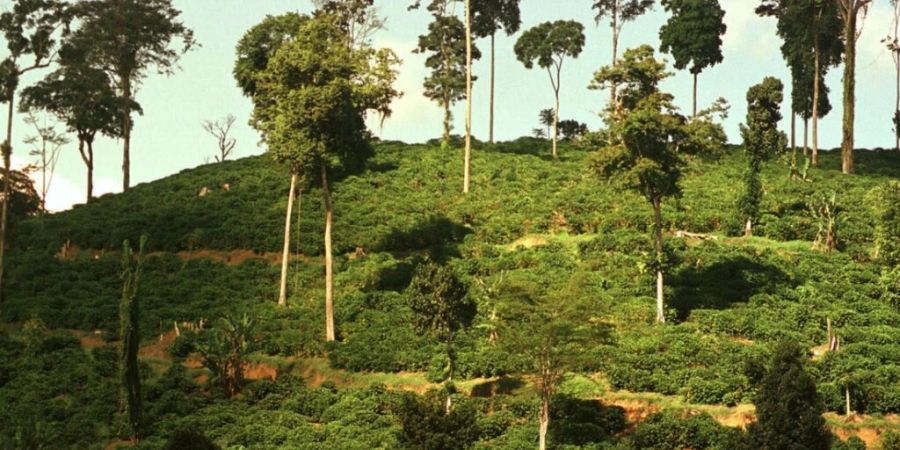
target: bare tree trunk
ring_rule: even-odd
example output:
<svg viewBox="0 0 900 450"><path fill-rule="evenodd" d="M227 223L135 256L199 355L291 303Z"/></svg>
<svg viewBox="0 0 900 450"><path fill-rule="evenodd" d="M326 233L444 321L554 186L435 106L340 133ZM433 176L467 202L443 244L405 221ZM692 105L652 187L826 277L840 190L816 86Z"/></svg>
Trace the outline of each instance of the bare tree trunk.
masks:
<svg viewBox="0 0 900 450"><path fill-rule="evenodd" d="M464 180L463 193L469 193L470 184L471 137L472 111L472 46L471 23L471 0L466 0L465 6L466 22L466 116L465 125L466 129L464 157Z"/></svg>
<svg viewBox="0 0 900 450"><path fill-rule="evenodd" d="M809 126L809 119L804 118L804 139L803 143L804 149L804 156L806 156L809 152L808 142Z"/></svg>
<svg viewBox="0 0 900 450"><path fill-rule="evenodd" d="M131 112L129 108L124 115L123 120L123 163L122 167L123 173L123 192L128 190L130 187L130 149L131 129L132 125L131 120ZM132 93L131 90L131 82L130 77L123 77L123 94L126 101L131 100Z"/></svg>
<svg viewBox="0 0 900 450"><path fill-rule="evenodd" d="M450 140L452 115L450 110L450 106L449 99L445 97L443 107L444 105L444 123L443 142L449 146Z"/></svg>
<svg viewBox="0 0 900 450"><path fill-rule="evenodd" d="M791 117L791 144L792 152L796 153L796 112L792 108Z"/></svg>
<svg viewBox="0 0 900 450"><path fill-rule="evenodd" d="M287 291L287 278L290 253L290 230L293 204L294 200L298 175L295 171L292 171L290 184L290 188L286 214L285 222L281 272L280 287L278 302L279 307L286 305Z"/></svg>
<svg viewBox="0 0 900 450"><path fill-rule="evenodd" d="M661 206L659 198L653 201L654 217L655 247L657 263L661 265L663 257L663 244L662 225ZM656 321L659 323L665 323L665 319L664 308L665 308L663 286L664 288L663 272L661 267L657 267L656 276Z"/></svg>
<svg viewBox="0 0 900 450"><path fill-rule="evenodd" d="M4 298L2 289L5 267L5 255L8 227L8 205L11 192L10 188L11 182L11 164L12 142L12 129L15 93L11 93L9 100L9 104L7 126L7 136L3 150L4 172L3 200L0 215L0 304Z"/></svg>
<svg viewBox="0 0 900 450"><path fill-rule="evenodd" d="M496 70L495 65L495 33L491 33L491 56L490 89L490 100L489 123L489 142L494 144L494 124L495 120L494 116L495 106L495 74Z"/></svg>
<svg viewBox="0 0 900 450"><path fill-rule="evenodd" d="M547 446L547 437L550 420L550 394L546 392L542 392L541 397L541 402L539 424L539 450L546 450Z"/></svg>
<svg viewBox="0 0 900 450"><path fill-rule="evenodd" d="M697 113L697 102L698 80L698 73L693 73L693 107L692 112L693 110L692 116L696 119Z"/></svg>
<svg viewBox="0 0 900 450"><path fill-rule="evenodd" d="M843 121L843 136L841 153L842 161L842 173L847 174L853 173L854 130L855 114L855 79L857 32L857 0L850 1L849 9L844 16L845 56L843 106L844 104Z"/></svg>
<svg viewBox="0 0 900 450"><path fill-rule="evenodd" d="M552 155L555 160L558 156L557 150L558 134L559 115L560 109L560 100L559 89L557 88L555 95L556 102L556 106L554 114L554 118L552 134L553 134L552 143Z"/></svg>
<svg viewBox="0 0 900 450"><path fill-rule="evenodd" d="M611 16L612 40L612 66L614 67L617 62L617 53L619 37L618 18L618 9L617 4L614 4ZM610 88L611 92L611 107L615 110L617 103L617 83L612 83Z"/></svg>
<svg viewBox="0 0 900 450"><path fill-rule="evenodd" d="M324 234L325 248L325 302L326 324L326 341L329 342L335 341L334 311L333 298L333 275L332 240L332 231L333 213L331 197L328 181L326 168L323 163L321 167L321 172L326 221Z"/></svg>
<svg viewBox="0 0 900 450"><path fill-rule="evenodd" d="M821 70L820 63L820 54L819 50L818 39L816 39L814 54L814 74L813 89L812 112L812 165L818 165L818 121L819 111L818 107L820 91L820 74Z"/></svg>
<svg viewBox="0 0 900 450"><path fill-rule="evenodd" d="M850 417L852 414L851 405L851 401L849 388L849 384L845 385L845 412L847 417Z"/></svg>
<svg viewBox="0 0 900 450"><path fill-rule="evenodd" d="M87 157L85 162L87 167L87 197L86 202L90 202L93 198L93 194L94 184L93 180L94 162L92 140L87 142Z"/></svg>

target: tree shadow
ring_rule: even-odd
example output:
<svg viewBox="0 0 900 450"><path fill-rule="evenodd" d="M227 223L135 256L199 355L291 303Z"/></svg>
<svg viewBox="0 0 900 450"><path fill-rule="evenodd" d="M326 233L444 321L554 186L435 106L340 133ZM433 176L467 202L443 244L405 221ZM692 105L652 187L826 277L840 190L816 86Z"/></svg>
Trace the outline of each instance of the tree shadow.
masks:
<svg viewBox="0 0 900 450"><path fill-rule="evenodd" d="M745 256L738 256L724 259L703 267L690 266L682 268L672 277L671 285L675 291L668 304L677 311L678 320L686 320L693 309L728 309L732 304L748 302L755 294L777 292L784 284L792 284L791 277L778 267L751 259Z"/></svg>
<svg viewBox="0 0 900 450"><path fill-rule="evenodd" d="M452 258L461 256L455 246L462 242L465 237L473 232L470 228L457 223L442 215L432 215L416 223L410 227L401 229L395 229L382 238L375 247L380 251L393 252L428 251L431 258L437 262L442 263Z"/></svg>
<svg viewBox="0 0 900 450"><path fill-rule="evenodd" d="M472 397L490 398L496 395L511 395L515 390L525 386L525 382L523 382L521 378L517 377L503 376L494 380L479 383L472 387Z"/></svg>
<svg viewBox="0 0 900 450"><path fill-rule="evenodd" d="M625 409L619 406L603 404L600 400L581 399L565 395L556 395L551 402L551 419L549 432L552 440L555 444L581 446L598 443L611 438L624 430L627 426Z"/></svg>

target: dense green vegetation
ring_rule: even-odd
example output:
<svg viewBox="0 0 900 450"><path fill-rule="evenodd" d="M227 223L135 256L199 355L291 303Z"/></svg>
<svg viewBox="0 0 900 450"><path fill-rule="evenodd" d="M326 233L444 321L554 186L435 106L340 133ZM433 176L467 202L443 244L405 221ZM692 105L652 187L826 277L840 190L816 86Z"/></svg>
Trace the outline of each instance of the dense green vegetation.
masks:
<svg viewBox="0 0 900 450"><path fill-rule="evenodd" d="M664 206L668 272L668 325L654 325L650 208L614 180L600 182L587 166L590 152L569 144L553 162L546 141L523 139L516 142L475 146L472 193L462 198L456 154L435 146L380 143L365 172L335 182L335 308L338 342L324 346L321 201L316 189L302 194L298 238L302 255L292 260L287 307L276 307L278 268L267 253L279 250L289 172L268 159L255 157L196 168L63 213L29 219L14 230L2 320L10 325L0 332L0 395L3 399L0 436L13 449L27 441L100 448L123 432L117 404L116 340L121 283L118 251L123 240L150 234L140 287L140 327L145 345L153 344L177 322L203 322L220 331L225 317L252 317L252 361L267 361L281 374L276 381L250 381L239 396L229 400L211 365L190 369L159 356L143 356L145 448L157 448L199 432L221 447L276 448L448 448L443 441L465 448L531 448L537 440L539 400L525 373L533 362L503 346L503 307L532 298L577 305L571 321L600 321L611 329L609 338L590 341L575 371L601 383L566 376L551 405L550 443L558 448L671 448L677 440L692 448L722 448L741 436L706 416L681 417L675 410L653 417L619 438L627 426L623 410L596 402L597 396L623 389L681 396L687 403L737 405L755 400L759 366L785 337L822 354L830 318L841 347L806 364L826 410L842 413L848 384L853 412L871 414L900 413L900 317L889 266L875 257L878 218L896 217L890 208L873 213L872 203L892 193L873 189L900 175L900 155L884 151L860 152L857 167L867 175L841 176L839 155L827 151L808 182L791 180L787 162L775 161L761 170L766 185L753 238L745 238L737 207L746 155L735 147L719 161L689 160L683 183L683 197ZM420 332L407 289L417 266L427 259L448 265L466 286L479 311L471 327L454 332L454 380L466 386L455 390L452 415L442 415L446 389L423 396L398 392L395 386L305 386L296 362L327 355L329 366L350 372L421 372L434 382L445 380L448 352L437 334ZM836 253L813 251L817 218L808 208L824 194L834 192L842 213ZM213 331L190 331L184 330L167 349L176 362L209 354ZM110 344L85 349L64 329L96 331ZM255 250L257 258L225 263L226 255ZM68 240L76 248L63 258L59 251ZM878 248L893 251L889 239ZM505 376L484 382L467 379Z"/></svg>

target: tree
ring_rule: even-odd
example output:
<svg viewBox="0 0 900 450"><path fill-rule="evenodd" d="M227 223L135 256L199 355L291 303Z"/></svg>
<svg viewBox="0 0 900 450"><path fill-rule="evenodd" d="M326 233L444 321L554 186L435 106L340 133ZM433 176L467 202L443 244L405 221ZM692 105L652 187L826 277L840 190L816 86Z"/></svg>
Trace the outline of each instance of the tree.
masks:
<svg viewBox="0 0 900 450"><path fill-rule="evenodd" d="M120 365L120 374L122 382L122 403L125 414L126 433L133 442L140 438L142 431L141 383L138 360L138 353L140 341L139 322L139 286L144 264L144 251L147 240L147 235L141 237L136 258L128 240L124 241L123 246L121 271L120 275L123 281L122 295L119 309L120 321L120 339L122 343Z"/></svg>
<svg viewBox="0 0 900 450"><path fill-rule="evenodd" d="M894 126L895 144L895 150L900 151L900 1L896 0L891 0L893 11L893 32L886 37L882 41L891 53L895 68L896 78L896 92L895 111L892 121Z"/></svg>
<svg viewBox="0 0 900 450"><path fill-rule="evenodd" d="M209 134L216 138L219 151L219 155L214 157L217 162L224 162L231 154L236 144L236 139L232 138L228 136L236 120L235 115L229 114L221 119L213 121L205 120L202 125L204 130Z"/></svg>
<svg viewBox="0 0 900 450"><path fill-rule="evenodd" d="M697 76L706 68L722 62L722 36L726 31L726 26L723 21L724 11L717 0L661 0L662 5L672 15L660 30L661 51L672 55L674 59L674 68L681 70L688 68L693 77L693 115L697 115Z"/></svg>
<svg viewBox="0 0 900 450"><path fill-rule="evenodd" d="M831 436L822 415L825 411L824 405L818 395L814 379L804 370L804 364L808 357L798 344L790 340L779 344L775 350L768 367L758 386L758 392L754 400L756 406L757 422L751 425L750 432L755 448L766 449L813 450L830 448Z"/></svg>
<svg viewBox="0 0 900 450"><path fill-rule="evenodd" d="M539 425L539 449L547 449L547 438L551 417L550 411L552 398L564 376L570 372L584 365L589 359L588 348L608 340L609 327L585 316L582 312L589 308L579 307L578 302L559 293L549 294L527 281L512 280L502 287L504 300L500 307L501 330L499 343L503 349L521 357L524 365L521 370L526 374L536 376L540 400Z"/></svg>
<svg viewBox="0 0 900 450"><path fill-rule="evenodd" d="M41 173L41 182L39 192L41 213L47 213L46 202L62 147L69 143L68 137L56 130L56 124L52 123L48 125L46 116L43 120L43 125L39 124L39 119L30 113L25 122L34 128L36 135L28 136L24 142L33 146L28 155L38 158L33 167Z"/></svg>
<svg viewBox="0 0 900 450"><path fill-rule="evenodd" d="M346 31L341 28L338 18L328 15L320 15L304 22L293 39L285 41L269 59L264 70L257 75L253 100L255 105L251 123L260 132L274 159L289 166L294 180L301 176L310 181L317 171L320 177L325 207L325 289L326 341L335 341L333 294L332 230L333 218L329 173L339 166L347 173L359 170L372 153L364 118L368 111L376 111L384 117L390 114L390 102L400 94L392 87L398 73L394 68L400 61L389 49L351 48L347 44Z"/></svg>
<svg viewBox="0 0 900 450"><path fill-rule="evenodd" d="M349 40L349 46L355 50L370 45L371 37L378 31L384 28L386 20L378 16L374 6L374 0L313 0L312 2L316 10L316 14L332 15L338 18L340 26Z"/></svg>
<svg viewBox="0 0 900 450"><path fill-rule="evenodd" d="M553 127L555 119L555 110L552 108L548 108L540 110L539 115L539 120L540 124L546 128L546 136L551 136L551 127Z"/></svg>
<svg viewBox="0 0 900 450"><path fill-rule="evenodd" d="M724 147L724 131L710 132L709 126L688 126L686 119L677 113L672 103L672 96L659 90L659 82L672 75L666 71L664 62L656 60L652 47L645 45L626 51L623 58L618 64L601 68L595 75L591 86L601 89L614 84L621 87L615 104L606 109L604 119L608 126L605 145L590 159L591 169L603 178L623 180L626 186L638 192L651 204L654 215L654 236L655 258L650 265L656 273L656 322L665 323L663 286L666 261L663 238L662 202L665 198L681 196L680 182L685 155L710 153L717 147ZM702 135L692 134L702 131Z"/></svg>
<svg viewBox="0 0 900 450"><path fill-rule="evenodd" d="M760 173L763 164L775 155L782 154L787 145L787 138L784 133L778 130L778 123L781 119L780 106L783 99L783 83L776 78L767 77L761 83L751 87L746 95L748 106L746 124L741 124L740 128L745 150L748 154L749 166L745 178L745 191L739 201L740 214L746 219L745 232L746 237L752 235L752 227L759 218L759 210L762 194L762 184L760 178Z"/></svg>
<svg viewBox="0 0 900 450"><path fill-rule="evenodd" d="M230 396L240 393L245 383L244 370L246 358L254 349L255 339L254 340L255 321L244 313L242 316L220 318L214 328L204 333L203 338L198 344L198 351L201 356L202 364L211 371L210 383L217 385Z"/></svg>
<svg viewBox="0 0 900 450"><path fill-rule="evenodd" d="M172 0L82 0L74 9L82 24L69 39L79 47L87 50L86 60L90 66L105 71L114 81L120 97L124 103L134 102L135 87L146 75L148 71L155 68L160 74L169 75L174 73L181 55L197 46L192 31L179 21L180 11L172 5ZM130 157L132 122L131 109L122 110L123 174L123 191L130 188ZM181 46L176 48L170 47L174 40L181 40Z"/></svg>
<svg viewBox="0 0 900 450"><path fill-rule="evenodd" d="M421 332L431 333L436 339L445 345L448 361L446 382L452 384L455 365L455 352L453 345L456 333L470 327L477 313L477 304L468 295L468 288L456 275L450 267L439 265L429 260L421 264L417 267L408 290L410 306L415 315L414 325ZM447 414L450 412L451 401L449 394L446 403Z"/></svg>
<svg viewBox="0 0 900 450"><path fill-rule="evenodd" d="M518 40L514 49L518 59L527 69L531 69L536 62L538 66L547 70L554 91L556 104L554 114L554 123L552 139L552 154L555 159L557 154L558 126L560 107L561 70L566 57L577 58L582 51L585 43L584 29L583 25L575 21L556 21L542 23L525 32Z"/></svg>
<svg viewBox="0 0 900 450"><path fill-rule="evenodd" d="M0 187L8 189L9 195L9 200L8 215L9 223L13 224L20 220L40 212L41 199L34 185L33 181L25 171L11 170L9 176L11 181L7 187L5 180L7 180L5 172L0 172Z"/></svg>
<svg viewBox="0 0 900 450"><path fill-rule="evenodd" d="M843 98L843 116L842 131L843 135L841 151L842 161L842 172L847 175L854 172L853 160L855 115L856 59L856 46L862 30L859 26L860 14L864 18L872 0L836 0L838 11L843 23L844 63L843 85L844 89Z"/></svg>
<svg viewBox="0 0 900 450"><path fill-rule="evenodd" d="M494 143L495 103L495 84L496 80L495 53L495 44L497 31L503 30L509 37L517 32L521 24L520 0L480 0L472 3L472 28L474 35L480 38L490 37L491 42L490 65L490 98L489 121L489 142Z"/></svg>
<svg viewBox="0 0 900 450"><path fill-rule="evenodd" d="M467 48L465 44L465 35L466 31L464 25L458 18L446 15L441 11L436 11L428 28L428 34L418 36L418 46L414 52L419 53L429 53L425 63L426 67L431 68L431 75L424 80L424 96L438 103L444 109L443 136L443 142L445 146L449 146L452 127L452 119L451 106L456 102L466 98L466 68ZM472 59L480 59L480 53L477 48L473 48Z"/></svg>
<svg viewBox="0 0 900 450"><path fill-rule="evenodd" d="M828 68L840 64L843 45L840 39L841 24L838 15L836 2L828 0L802 0L798 1L778 0L764 0L756 10L757 14L764 16L773 16L777 18L777 31L783 40L781 51L791 70L792 76L792 110L804 119L804 155L808 147L806 137L808 119L812 118L812 164L818 164L818 119L826 116L831 109L828 99L828 88L824 83Z"/></svg>
<svg viewBox="0 0 900 450"><path fill-rule="evenodd" d="M618 58L618 46L620 35L625 24L635 20L640 16L653 8L656 0L594 0L593 7L596 11L595 21L598 25L604 18L608 17L612 35L612 60L611 64L615 65ZM610 85L611 104L616 104L616 85Z"/></svg>
<svg viewBox="0 0 900 450"><path fill-rule="evenodd" d="M571 140L583 135L588 132L587 126L583 123L573 120L564 120L559 122L559 130L563 140Z"/></svg>
<svg viewBox="0 0 900 450"><path fill-rule="evenodd" d="M95 162L93 144L98 133L114 138L118 138L124 135L122 118L125 108L141 113L140 107L133 101L126 101L117 95L110 78L104 71L87 66L83 51L66 43L61 52L60 67L33 86L27 88L22 92L23 101L21 107L24 111L43 110L51 113L66 124L68 130L76 135L78 142L78 151L87 170L86 202L90 202L93 197L93 173Z"/></svg>
<svg viewBox="0 0 900 450"><path fill-rule="evenodd" d="M67 5L55 0L17 1L11 10L0 14L0 31L5 39L8 54L4 60L0 61L0 103L8 103L6 138L0 149L3 155L4 179L14 179L11 163L13 148L12 130L15 96L22 76L31 71L48 67L53 58L56 45L55 34L58 28L69 21ZM9 203L5 200L11 198L10 188L13 183L5 184L0 209L0 301L2 301L2 283L5 266L5 252L9 219ZM23 63L24 58L31 58L27 63Z"/></svg>

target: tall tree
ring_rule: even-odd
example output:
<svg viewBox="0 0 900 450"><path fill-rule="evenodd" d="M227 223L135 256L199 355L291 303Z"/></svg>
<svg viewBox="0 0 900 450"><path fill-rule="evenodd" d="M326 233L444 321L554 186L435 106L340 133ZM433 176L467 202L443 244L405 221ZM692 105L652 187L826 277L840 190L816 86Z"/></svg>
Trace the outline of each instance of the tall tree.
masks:
<svg viewBox="0 0 900 450"><path fill-rule="evenodd" d="M611 64L615 65L618 58L618 47L620 35L625 24L635 20L640 16L652 9L656 0L594 0L593 7L596 11L595 20L598 25L603 19L608 17L611 30L612 56ZM617 87L613 84L610 88L611 104L616 104L616 93Z"/></svg>
<svg viewBox="0 0 900 450"><path fill-rule="evenodd" d="M842 160L842 173L847 174L853 173L854 169L853 159L854 143L856 68L856 59L857 41L861 34L860 19L865 17L872 0L836 0L839 14L843 23L844 61L843 88L843 111L841 156Z"/></svg>
<svg viewBox="0 0 900 450"><path fill-rule="evenodd" d="M364 119L367 111L376 111L384 117L390 114L390 102L400 94L392 87L398 73L394 68L400 61L389 49L351 48L346 45L346 33L335 16L322 15L304 22L293 39L283 43L257 78L252 124L260 131L273 158L290 166L292 173L310 177L319 172L325 207L325 291L326 341L334 341L336 336L334 321L332 239L333 212L329 176L339 165L347 173L360 169L372 152Z"/></svg>
<svg viewBox="0 0 900 450"><path fill-rule="evenodd" d="M408 291L410 305L415 315L415 327L422 332L430 333L444 345L447 353L448 363L445 381L450 384L453 380L456 359L453 345L456 333L470 327L477 313L477 306L474 300L468 296L468 288L456 275L450 267L439 265L431 261L426 261L417 267ZM446 413L450 412L452 398L448 395L446 405Z"/></svg>
<svg viewBox="0 0 900 450"><path fill-rule="evenodd" d="M465 38L466 29L463 23L456 17L447 15L444 11L438 10L434 13L433 19L428 28L428 34L418 36L418 46L414 52L419 53L429 53L424 65L431 69L431 75L424 80L424 96L438 103L444 109L443 134L443 142L445 146L449 146L452 127L452 117L451 106L456 102L466 98L467 75L466 71L467 49ZM477 48L473 48L473 59L480 59L480 53Z"/></svg>
<svg viewBox="0 0 900 450"><path fill-rule="evenodd" d="M316 9L316 14L328 14L337 17L341 27L349 40L350 47L356 49L370 45L371 38L376 32L384 28L386 20L378 15L374 7L374 0L312 0L313 5Z"/></svg>
<svg viewBox="0 0 900 450"><path fill-rule="evenodd" d="M606 109L604 119L608 124L607 143L591 159L592 169L603 178L620 180L643 196L652 205L654 221L653 235L655 257L651 264L656 274L656 322L665 323L664 274L666 262L663 238L662 201L669 197L678 197L681 193L680 182L685 155L707 153L724 146L724 132L716 125L711 126L691 125L675 110L671 94L660 91L659 82L672 75L665 69L665 62L656 60L652 47L645 45L634 49L627 50L618 64L601 68L595 75L592 86L596 88L604 88L614 84L621 87L616 104Z"/></svg>
<svg viewBox="0 0 900 450"><path fill-rule="evenodd" d="M576 21L557 21L542 23L525 32L518 40L514 49L518 60L528 69L532 69L535 63L540 67L547 70L555 97L554 125L552 139L552 154L555 159L557 154L558 127L560 107L561 72L566 57L576 58L580 55L585 44L584 26Z"/></svg>
<svg viewBox="0 0 900 450"><path fill-rule="evenodd" d="M464 168L463 194L468 193L470 188L471 162L472 101L473 69L473 48L471 0L465 0L465 32L466 54L466 106L465 129Z"/></svg>
<svg viewBox="0 0 900 450"><path fill-rule="evenodd" d="M122 117L126 108L141 113L140 107L133 101L127 102L116 94L111 78L101 70L92 68L87 65L80 50L66 45L61 52L60 67L36 84L23 90L22 110L44 110L53 114L67 125L68 130L76 135L78 142L78 150L87 171L86 201L90 202L93 197L93 174L95 163L93 144L98 133L114 138L118 138L124 135Z"/></svg>
<svg viewBox="0 0 900 450"><path fill-rule="evenodd" d="M727 30L723 20L725 13L717 0L661 0L661 4L671 15L666 24L662 26L659 33L661 44L660 51L673 55L675 68L681 70L688 68L693 77L693 116L697 115L697 83L699 74L706 68L722 62L722 37Z"/></svg>
<svg viewBox="0 0 900 450"><path fill-rule="evenodd" d="M236 48L237 56L233 74L244 95L250 97L259 108L266 100L258 88L259 75L268 67L269 62L282 45L296 38L297 34L309 18L296 13L287 13L279 16L269 16L246 32L240 40ZM290 184L285 222L278 304L282 306L287 303L287 283L292 211L299 178L301 177L301 167L290 164ZM303 181L315 178L313 174L305 173ZM298 222L300 209L298 207Z"/></svg>
<svg viewBox="0 0 900 450"><path fill-rule="evenodd" d="M141 386L138 359L138 353L140 340L139 323L139 284L143 270L144 258L144 251L147 239L146 234L140 238L139 250L136 258L128 240L124 241L123 245L121 275L123 282L122 295L119 309L120 319L120 334L121 346L120 373L122 385L122 403L125 415L126 433L133 442L140 438L142 431L142 425Z"/></svg>
<svg viewBox="0 0 900 450"><path fill-rule="evenodd" d="M894 127L895 145L895 150L900 151L900 1L896 0L891 0L893 11L893 15L892 32L885 38L882 41L891 53L895 68L896 78L896 91L895 110L892 118L892 122Z"/></svg>
<svg viewBox="0 0 900 450"><path fill-rule="evenodd" d="M751 236L754 223L758 221L760 213L759 209L762 195L762 184L760 178L761 166L772 157L783 152L787 145L787 138L784 133L778 130L778 123L781 119L780 106L783 99L783 83L776 78L767 77L760 83L751 87L746 96L748 104L746 124L741 124L740 128L745 150L748 154L749 166L745 178L745 191L739 201L739 208L743 218L746 219L745 235Z"/></svg>
<svg viewBox="0 0 900 450"><path fill-rule="evenodd" d="M46 203L49 191L52 183L62 147L70 142L64 133L57 131L56 124L52 122L48 124L46 115L42 121L31 113L24 121L34 128L35 134L27 137L24 142L33 146L28 155L38 158L33 164L36 171L40 172L41 181L39 190L40 200L40 213L47 214Z"/></svg>
<svg viewBox="0 0 900 450"><path fill-rule="evenodd" d="M6 138L0 149L3 155L4 178L8 180L13 179L11 161L13 149L12 138L15 96L22 76L31 71L48 67L53 58L56 45L56 33L59 28L69 25L68 4L55 0L16 1L12 10L0 13L0 31L5 39L8 55L0 63L0 103L8 103ZM9 207L7 199L11 198L11 183L4 183L3 200L0 206L0 301L2 301L2 283L5 267L5 254L9 217Z"/></svg>
<svg viewBox="0 0 900 450"><path fill-rule="evenodd" d="M480 38L490 37L491 50L490 57L490 97L489 120L489 142L494 143L495 105L495 93L496 71L495 44L497 31L503 30L509 36L515 34L521 26L520 0L480 0L472 3L472 28L474 35Z"/></svg>
<svg viewBox="0 0 900 450"><path fill-rule="evenodd" d="M81 26L70 39L80 48L89 49L87 60L91 66L103 70L112 77L123 102L130 103L134 101L135 88L151 69L166 75L174 74L181 55L197 46L192 31L179 21L180 11L172 5L172 0L83 0L76 5L75 10L81 21ZM131 135L133 124L130 109L122 111L123 171L123 191L130 188ZM180 40L181 46L172 48L172 42Z"/></svg>
<svg viewBox="0 0 900 450"><path fill-rule="evenodd" d="M749 429L751 439L758 449L796 449L825 450L831 447L831 434L828 430L823 415L825 411L824 405L817 392L815 381L804 369L804 364L809 358L797 343L787 341L779 344L768 366L761 371L763 375L758 382L758 392L754 400L758 419Z"/></svg>
<svg viewBox="0 0 900 450"><path fill-rule="evenodd" d="M781 51L792 73L792 110L804 119L804 154L807 148L806 133L808 121L812 118L812 165L818 165L818 119L826 116L832 107L827 97L828 89L824 82L829 68L840 63L843 46L840 37L841 23L838 15L836 2L828 0L763 0L755 12L762 16L774 16L777 20L777 32L783 40Z"/></svg>

